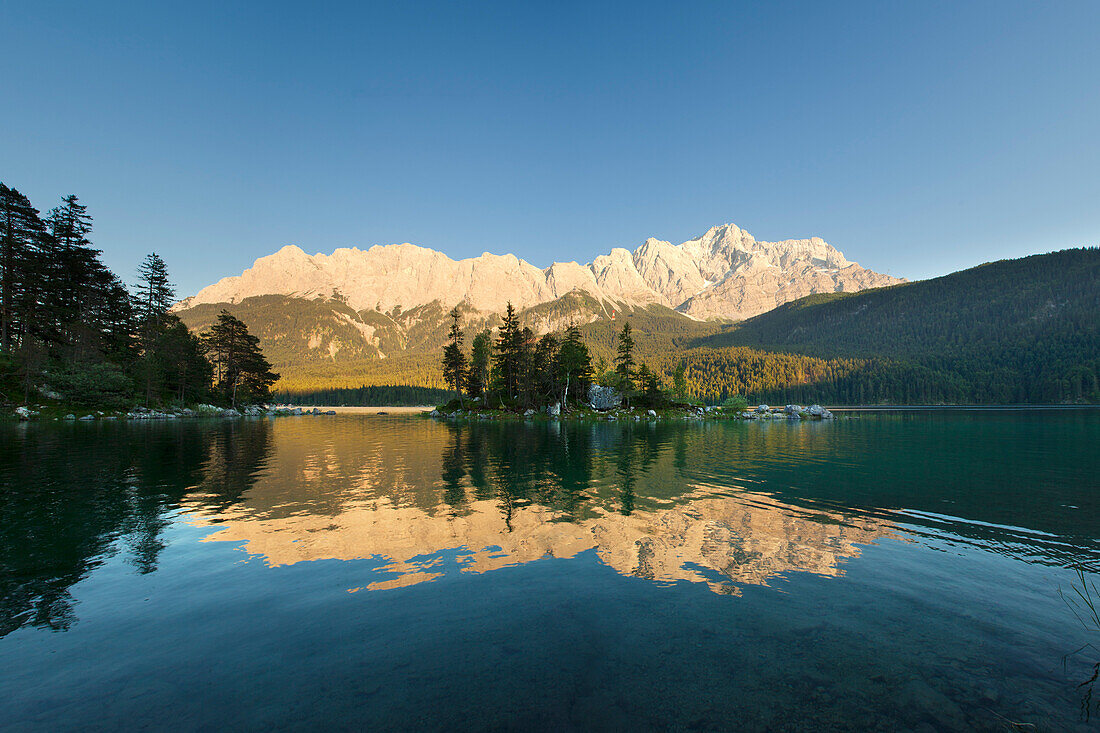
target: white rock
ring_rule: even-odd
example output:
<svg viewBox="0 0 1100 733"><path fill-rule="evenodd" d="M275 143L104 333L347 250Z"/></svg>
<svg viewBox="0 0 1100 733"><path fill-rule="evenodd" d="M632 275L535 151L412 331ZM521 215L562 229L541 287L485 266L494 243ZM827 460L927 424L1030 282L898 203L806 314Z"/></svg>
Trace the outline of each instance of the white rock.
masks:
<svg viewBox="0 0 1100 733"><path fill-rule="evenodd" d="M387 312L398 306L406 310L438 300L445 309L464 301L477 311L500 313L510 301L517 309L551 301L578 289L606 302L640 305L659 303L697 318L722 317L743 319L812 293L850 291L893 284L901 280L864 269L818 238L763 243L735 225L725 224L678 245L650 237L633 251L617 247L584 266L571 261L540 269L512 255L483 254L478 257L456 261L439 252L409 243L335 250L332 254L309 255L293 244L258 260L241 275L223 279L179 303L177 309L205 303L237 302L253 295L277 294L306 297L329 296L336 290L357 310L374 309Z"/></svg>
<svg viewBox="0 0 1100 733"><path fill-rule="evenodd" d="M653 409L649 409L651 410L648 410L648 415L651 417L656 417L657 413Z"/></svg>
<svg viewBox="0 0 1100 733"><path fill-rule="evenodd" d="M588 395L588 401L593 409L602 410L606 410L616 408L621 404L622 399L620 393L614 388L594 384L589 386Z"/></svg>

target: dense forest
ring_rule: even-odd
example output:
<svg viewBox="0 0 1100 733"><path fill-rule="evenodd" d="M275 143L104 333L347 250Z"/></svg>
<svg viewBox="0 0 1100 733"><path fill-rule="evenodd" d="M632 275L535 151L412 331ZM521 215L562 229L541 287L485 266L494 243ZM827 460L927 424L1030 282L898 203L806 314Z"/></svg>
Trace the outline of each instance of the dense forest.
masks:
<svg viewBox="0 0 1100 733"><path fill-rule="evenodd" d="M106 409L126 409L140 403L147 406L180 405L211 400L231 405L268 399L270 387L278 378L262 354L258 338L249 333L244 323L223 310L202 334L192 332L170 310L176 298L164 261L151 252L137 268L137 282L131 290L101 262L101 252L91 244L92 218L75 195L66 196L44 217L21 192L0 182L0 404L35 404L47 402Z"/></svg>
<svg viewBox="0 0 1100 733"><path fill-rule="evenodd" d="M690 346L725 354L730 346L843 361L844 369L816 379L839 402L1056 403L1073 402L1100 402L1100 248L1083 248L996 262L933 279L856 293L809 296L725 329L721 333L692 340Z"/></svg>
<svg viewBox="0 0 1100 733"><path fill-rule="evenodd" d="M422 406L439 404L454 395L451 391L437 388L402 385L364 385L356 388L338 388L307 390L292 392L276 392L273 397L277 402L304 405L347 406Z"/></svg>

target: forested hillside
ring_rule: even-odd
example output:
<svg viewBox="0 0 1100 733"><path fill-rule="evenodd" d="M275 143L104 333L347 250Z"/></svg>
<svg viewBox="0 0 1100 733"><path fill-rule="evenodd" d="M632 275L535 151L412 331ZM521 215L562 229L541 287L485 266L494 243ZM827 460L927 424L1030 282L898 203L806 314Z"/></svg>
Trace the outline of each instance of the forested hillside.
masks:
<svg viewBox="0 0 1100 733"><path fill-rule="evenodd" d="M691 346L717 348L736 346L835 359L839 357L866 361L836 384L853 401L1020 403L1083 401L1100 402L1100 248L1085 248L996 262L933 279L858 293L809 296L743 322L725 327L721 333L695 340Z"/></svg>

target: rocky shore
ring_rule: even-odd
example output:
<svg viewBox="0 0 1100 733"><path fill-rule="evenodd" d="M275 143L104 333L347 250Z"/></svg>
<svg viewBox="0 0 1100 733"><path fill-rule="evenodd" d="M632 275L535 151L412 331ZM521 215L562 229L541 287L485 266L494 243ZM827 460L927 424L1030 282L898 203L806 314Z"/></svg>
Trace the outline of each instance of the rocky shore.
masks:
<svg viewBox="0 0 1100 733"><path fill-rule="evenodd" d="M127 411L79 410L63 407L44 405L15 407L11 417L20 421L43 420L84 421L107 420L164 420L194 418L233 418L256 417L307 416L336 415L335 410L310 409L291 405L248 405L236 409L207 404L200 404L190 407L158 410L142 407L136 407Z"/></svg>
<svg viewBox="0 0 1100 733"><path fill-rule="evenodd" d="M443 419L504 420L547 419L623 421L672 420L688 421L719 420L834 420L833 413L820 405L801 406L796 404L774 407L763 404L749 410L733 410L720 406L705 406L679 405L658 409L614 407L595 407L590 403L573 409L563 414L560 404L554 404L540 410L530 409L520 410L493 409L473 404L466 404L463 408L451 409L441 406L426 413L429 417Z"/></svg>

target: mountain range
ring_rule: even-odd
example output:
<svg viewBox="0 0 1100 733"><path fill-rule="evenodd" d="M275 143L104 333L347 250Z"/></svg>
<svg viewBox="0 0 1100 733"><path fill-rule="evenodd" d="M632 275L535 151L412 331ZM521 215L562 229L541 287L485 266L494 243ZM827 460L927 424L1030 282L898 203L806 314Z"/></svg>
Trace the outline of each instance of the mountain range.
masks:
<svg viewBox="0 0 1100 733"><path fill-rule="evenodd" d="M445 310L462 303L470 311L486 314L501 313L510 302L519 310L554 301L570 293L586 293L602 303L608 312L625 307L660 305L695 319L741 320L764 312L784 303L815 293L850 292L900 283L900 279L865 269L819 238L763 242L733 224L725 224L678 245L650 237L632 252L618 247L586 264L556 262L543 270L515 256L487 254L457 261L438 251L406 243L367 248L341 248L330 254L310 255L293 244L258 260L240 276L226 277L179 303L180 310L204 304L239 303L247 298L267 295L340 300L357 312L387 313L410 310L437 302Z"/></svg>
<svg viewBox="0 0 1100 733"><path fill-rule="evenodd" d="M633 251L615 248L586 265L558 262L542 270L512 255L485 255L457 261L431 249L404 244L309 255L297 247L285 247L238 276L225 278L178 304L175 311L190 329L207 329L223 308L245 321L282 377L277 389L298 394L368 385L442 386L439 357L447 333L449 309L456 307L468 339L482 329L495 329L508 302L516 306L520 323L540 335L577 324L596 359L610 361L622 321L634 326L638 356L666 379L683 364L691 395L715 401L739 393L766 400L848 403L983 403L1100 401L1100 249L1078 249L991 263L930 280L911 283L865 269L819 238L764 243L729 223L678 245L650 238Z"/></svg>

